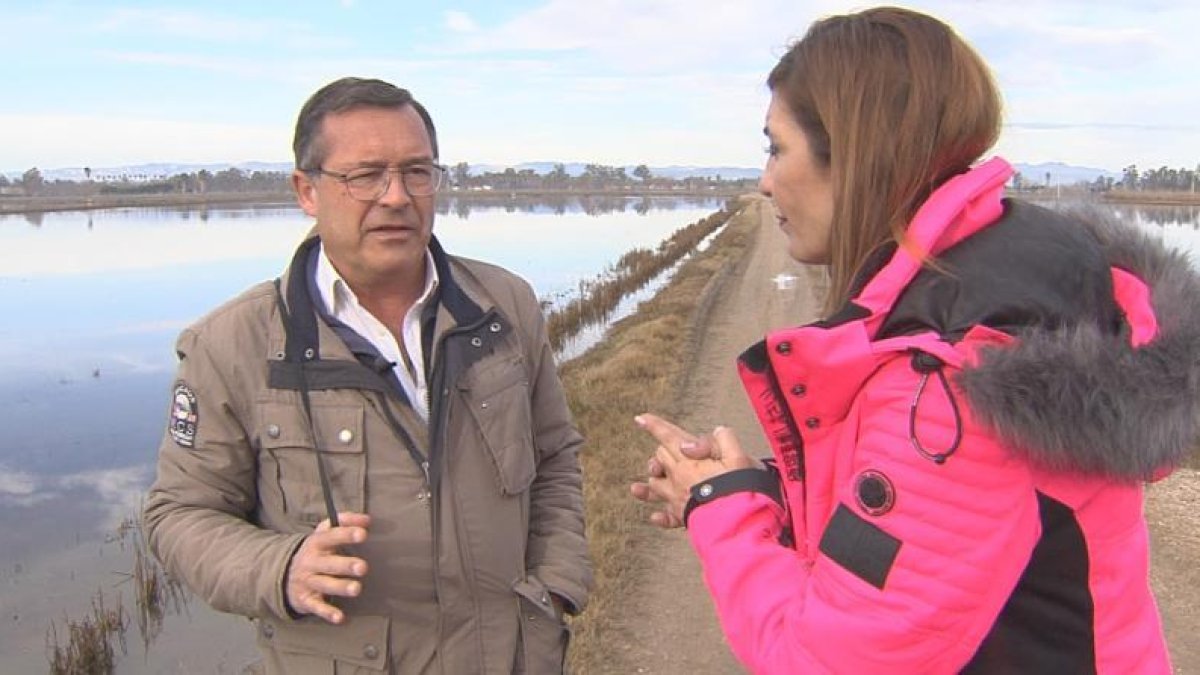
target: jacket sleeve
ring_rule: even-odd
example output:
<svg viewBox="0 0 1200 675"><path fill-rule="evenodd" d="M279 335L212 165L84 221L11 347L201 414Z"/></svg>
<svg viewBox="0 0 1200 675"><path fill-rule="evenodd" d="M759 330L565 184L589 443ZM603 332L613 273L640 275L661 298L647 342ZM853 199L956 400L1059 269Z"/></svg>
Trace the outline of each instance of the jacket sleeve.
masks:
<svg viewBox="0 0 1200 675"><path fill-rule="evenodd" d="M868 381L842 423L828 430L836 456L822 460L835 462L829 504L789 502L793 519L806 523L811 541L797 541L795 551L777 542L784 514L778 505L756 493L734 493L693 510L688 533L699 556L725 632L735 653L755 673L838 672L956 673L973 657L1023 573L1040 533L1038 506L1029 470L971 417L958 390L952 390L962 417L962 438L957 450L941 465L921 455L910 438L909 412L920 378L906 358L893 358ZM925 448L946 449L952 442L957 429L946 392L931 378L919 405L914 429ZM875 515L865 510L862 477L885 480L892 489L889 509L880 512L878 494L866 499Z"/></svg>
<svg viewBox="0 0 1200 675"><path fill-rule="evenodd" d="M593 581L592 567L585 537L581 473L579 453L583 440L575 427L562 385L557 373L546 331L544 317L533 293L531 289L521 303L521 326L529 330L525 337L531 374L530 401L533 440L537 459L536 475L530 489L530 525L526 553L526 568L551 590L569 603L568 611L575 613L583 610Z"/></svg>
<svg viewBox="0 0 1200 675"><path fill-rule="evenodd" d="M231 389L229 379L237 374L222 372L222 360L215 358L199 334L187 329L176 343L180 358L174 390L179 394L181 386L194 397L196 418L194 437L180 440L168 430L160 443L157 474L144 506L143 525L150 548L172 576L179 579L215 609L251 617L288 616L283 594L283 579L289 560L305 535L280 533L260 528L251 522L257 501L257 460L245 430L247 413Z"/></svg>

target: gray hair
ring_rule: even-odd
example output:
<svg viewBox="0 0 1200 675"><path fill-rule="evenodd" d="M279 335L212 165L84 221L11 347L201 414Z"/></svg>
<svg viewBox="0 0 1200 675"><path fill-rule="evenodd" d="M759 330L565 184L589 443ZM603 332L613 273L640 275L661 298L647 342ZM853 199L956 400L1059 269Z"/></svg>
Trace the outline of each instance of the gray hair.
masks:
<svg viewBox="0 0 1200 675"><path fill-rule="evenodd" d="M297 119L293 143L296 168L303 171L314 169L324 161L325 152L320 135L321 124L328 115L363 107L392 108L400 109L410 105L419 115L429 136L434 160L438 159L438 147L435 128L429 113L407 90L377 79L346 77L334 81L318 89L304 104Z"/></svg>

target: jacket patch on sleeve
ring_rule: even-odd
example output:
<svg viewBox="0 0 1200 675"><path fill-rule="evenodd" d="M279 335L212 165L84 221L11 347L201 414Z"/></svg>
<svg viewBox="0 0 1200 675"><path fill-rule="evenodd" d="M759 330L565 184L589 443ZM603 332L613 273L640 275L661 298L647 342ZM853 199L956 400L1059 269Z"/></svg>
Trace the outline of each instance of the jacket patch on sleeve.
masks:
<svg viewBox="0 0 1200 675"><path fill-rule="evenodd" d="M824 555L871 585L882 590L902 542L863 518L843 504L839 504L822 537L819 548Z"/></svg>
<svg viewBox="0 0 1200 675"><path fill-rule="evenodd" d="M198 407L196 395L186 383L178 382L175 386L172 397L172 406L168 426L168 430L171 436L179 446L193 449L198 425Z"/></svg>

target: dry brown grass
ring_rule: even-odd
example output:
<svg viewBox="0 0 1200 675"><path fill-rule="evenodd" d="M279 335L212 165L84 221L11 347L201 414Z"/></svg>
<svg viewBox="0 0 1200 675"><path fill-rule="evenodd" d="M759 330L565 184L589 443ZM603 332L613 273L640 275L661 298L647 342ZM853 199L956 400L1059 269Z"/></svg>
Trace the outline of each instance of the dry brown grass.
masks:
<svg viewBox="0 0 1200 675"><path fill-rule="evenodd" d="M122 548L128 542L134 552L133 570L125 577L132 583L136 610L135 616L145 652L161 632L163 619L169 613L179 614L186 609L188 594L180 581L170 576L150 553L139 523L128 521L122 526L121 534Z"/></svg>
<svg viewBox="0 0 1200 675"><path fill-rule="evenodd" d="M105 606L103 593L98 591L92 602L91 613L78 621L64 617L65 634L62 638L66 641L60 645L57 624L53 621L47 631L47 655L50 675L101 675L113 672L115 661L114 641L125 651L124 635L127 625L127 619L118 597L116 609L110 609Z"/></svg>
<svg viewBox="0 0 1200 675"><path fill-rule="evenodd" d="M624 254L611 268L594 279L581 282L578 296L561 308L550 313L547 318L547 326L551 347L556 351L560 351L564 343L584 326L605 321L624 297L639 290L658 274L674 264L729 219L735 207L727 206L724 210L718 211L676 231L655 250L636 248Z"/></svg>
<svg viewBox="0 0 1200 675"><path fill-rule="evenodd" d="M587 673L603 662L610 647L601 636L611 630L619 614L630 610L625 602L639 561L633 548L635 529L647 513L629 494L628 484L642 476L649 450L644 433L637 430L632 420L635 415L650 410L674 416L675 393L693 357L696 308L704 306L709 284L746 251L748 231L759 222L756 212L744 218L741 213L733 217L714 245L685 262L668 285L651 300L642 304L636 313L615 325L600 345L564 366L562 374L576 421L588 441L582 456L587 531L596 571L596 586L586 612L572 624L574 635L569 659L572 670Z"/></svg>
<svg viewBox="0 0 1200 675"><path fill-rule="evenodd" d="M60 639L58 625L52 621L46 634L47 655L52 675L73 675L111 673L115 664L114 640L120 647L123 654L126 650L125 636L129 623L120 592L116 596L116 609L107 609L103 590L98 590L92 601L92 612L79 621L64 617L65 634ZM188 595L181 582L168 575L149 552L139 524L127 518L106 541L119 543L123 551L128 545L132 550L132 571L120 574L123 583L132 582L136 611L135 616L145 652L161 632L163 618L169 613L179 613L186 609Z"/></svg>

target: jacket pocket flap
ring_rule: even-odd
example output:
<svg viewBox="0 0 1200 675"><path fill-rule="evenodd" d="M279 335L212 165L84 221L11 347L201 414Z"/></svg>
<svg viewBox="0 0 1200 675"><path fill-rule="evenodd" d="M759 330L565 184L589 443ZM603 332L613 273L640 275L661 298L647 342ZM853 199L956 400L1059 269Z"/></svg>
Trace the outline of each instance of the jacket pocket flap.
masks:
<svg viewBox="0 0 1200 675"><path fill-rule="evenodd" d="M312 450L313 445L313 435L302 409L297 405L282 403L265 403L261 405L257 432L258 439L264 449L300 448ZM321 448L324 452L337 453L360 453L364 451L363 434L363 410L360 406L314 405L312 409L316 430L320 435Z"/></svg>
<svg viewBox="0 0 1200 675"><path fill-rule="evenodd" d="M314 617L292 622L269 619L259 620L257 642L260 648L286 653L328 657L333 659L376 670L382 670L387 667L389 652L389 618L382 616L353 616L347 614L345 622L340 625L332 625Z"/></svg>
<svg viewBox="0 0 1200 675"><path fill-rule="evenodd" d="M496 468L502 493L511 496L526 492L536 476L536 460L532 437L533 429L529 380L521 359L517 357L479 366L480 370L472 372L460 387L465 403L476 423L489 456Z"/></svg>
<svg viewBox="0 0 1200 675"><path fill-rule="evenodd" d="M525 599L529 604L539 608L547 617L558 620L554 605L551 599L549 590L539 579L528 577L518 581L513 586L514 592Z"/></svg>

